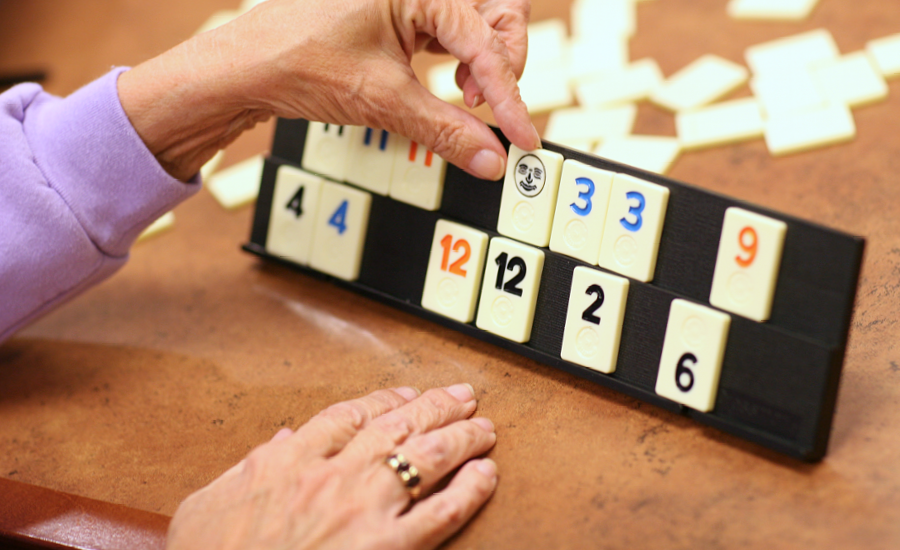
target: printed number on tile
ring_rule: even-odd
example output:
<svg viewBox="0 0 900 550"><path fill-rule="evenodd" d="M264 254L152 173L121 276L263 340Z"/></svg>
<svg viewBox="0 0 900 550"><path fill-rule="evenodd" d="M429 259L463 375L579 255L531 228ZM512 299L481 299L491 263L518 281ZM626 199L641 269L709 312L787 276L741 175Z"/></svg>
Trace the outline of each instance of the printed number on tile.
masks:
<svg viewBox="0 0 900 550"><path fill-rule="evenodd" d="M576 202L573 202L570 206L573 212L580 216L587 216L592 211L592 204L591 199L595 191L595 187L594 183L591 179L583 177L578 177L576 180L576 186L585 186L587 190L583 191L579 188ZM583 205L578 204L578 200L583 201Z"/></svg>
<svg viewBox="0 0 900 550"><path fill-rule="evenodd" d="M292 197L286 206L287 210L294 212L295 218L299 218L303 213L302 207L303 201L303 197L305 189L305 186L301 186L298 190Z"/></svg>
<svg viewBox="0 0 900 550"><path fill-rule="evenodd" d="M587 288L585 294L596 296L595 300L586 308L582 314L582 320L598 325L600 324L600 317L595 314L598 309L602 306L605 296L601 285L593 284Z"/></svg>
<svg viewBox="0 0 900 550"><path fill-rule="evenodd" d="M328 224L336 228L337 228L339 234L343 234L347 228L346 222L347 212L349 204L347 200L344 200L334 212L329 220Z"/></svg>
<svg viewBox="0 0 900 550"><path fill-rule="evenodd" d="M694 384L694 372L689 369L697 364L697 357L691 353L686 353L681 356L676 366L675 375L675 383L679 390L686 393L690 391Z"/></svg>
<svg viewBox="0 0 900 550"><path fill-rule="evenodd" d="M643 221L641 215L646 205L644 195L636 191L629 191L626 195L628 200L636 202L629 205L629 210L627 215L619 220L625 229L632 232L637 232L641 228Z"/></svg>
<svg viewBox="0 0 900 550"><path fill-rule="evenodd" d="M740 248L748 255L743 258L740 254L735 257L736 262L742 267L749 267L753 262L756 256L758 241L757 233L754 228L750 226L746 226L739 232L738 241Z"/></svg>
<svg viewBox="0 0 900 550"><path fill-rule="evenodd" d="M441 270L464 277L467 273L464 267L469 260L471 255L471 245L464 239L458 239L454 244L452 235L448 234L440 241L443 251L441 266ZM457 258L453 263L449 263L450 261L451 248L453 253L462 250L462 255Z"/></svg>
<svg viewBox="0 0 900 550"><path fill-rule="evenodd" d="M495 261L498 266L498 271L495 286L496 289L521 297L524 291L518 286L524 279L526 275L526 263L521 257L515 256L510 259L505 251L499 255ZM505 278L507 271L517 271L514 275L506 281Z"/></svg>

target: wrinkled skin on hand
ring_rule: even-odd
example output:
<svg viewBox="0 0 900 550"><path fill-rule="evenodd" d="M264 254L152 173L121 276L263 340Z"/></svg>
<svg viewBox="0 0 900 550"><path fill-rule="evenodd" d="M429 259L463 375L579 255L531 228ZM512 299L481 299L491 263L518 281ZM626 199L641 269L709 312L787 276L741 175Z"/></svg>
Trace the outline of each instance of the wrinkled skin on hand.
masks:
<svg viewBox="0 0 900 550"><path fill-rule="evenodd" d="M249 127L272 116L367 126L396 132L422 144L454 164L478 176L494 180L502 176L506 158L504 148L486 125L468 111L436 99L416 78L409 61L417 50L446 51L461 61L456 77L469 107L486 101L503 133L516 145L527 151L541 147L516 83L524 68L527 46L526 29L530 7L527 0L269 0L231 23L197 37L122 75L118 86L124 109L144 141L170 173L183 179L192 176L207 159Z"/></svg>
<svg viewBox="0 0 900 550"><path fill-rule="evenodd" d="M170 525L167 549L301 550L306 549L432 549L461 528L488 499L497 483L496 465L491 460L472 458L487 452L496 442L493 424L485 418L470 418L477 406L471 386L460 385L430 390L420 396L411 388L384 390L330 407L293 433L285 428L269 442L255 449L246 459L182 503ZM384 461L395 452L404 455L419 471L424 494L414 503L397 475ZM440 492L429 494L436 484L459 467L449 483Z"/></svg>

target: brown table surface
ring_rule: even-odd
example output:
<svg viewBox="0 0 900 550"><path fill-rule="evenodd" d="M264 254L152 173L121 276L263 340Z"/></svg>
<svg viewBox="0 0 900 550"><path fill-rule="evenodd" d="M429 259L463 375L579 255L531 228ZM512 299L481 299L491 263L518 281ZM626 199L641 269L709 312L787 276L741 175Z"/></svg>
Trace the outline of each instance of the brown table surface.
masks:
<svg viewBox="0 0 900 550"><path fill-rule="evenodd" d="M184 497L209 482L282 426L297 426L326 405L387 386L412 385L424 388L468 380L478 389L479 412L497 425L498 443L490 455L499 465L501 481L491 502L449 546L457 548L719 548L770 547L899 548L900 544L900 371L898 292L900 268L900 81L894 80L887 101L854 111L859 136L851 143L780 159L771 158L761 140L681 156L670 174L674 178L868 238L867 248L828 456L819 464L804 464L322 282L261 261L238 250L248 237L252 208L223 211L206 191L176 209L175 229L134 247L131 262L114 278L32 326L0 348L0 477L147 512L171 515ZM66 94L116 64L134 64L188 37L214 9L235 7L236 1L35 0L0 3L0 73L38 66L50 69L49 91ZM738 23L725 16L725 0L662 0L639 3L638 33L631 43L632 58L655 57L667 75L707 52L741 62L748 45L818 27L830 29L844 53L861 49L866 41L900 31L896 0L822 0L810 20L800 23ZM639 133L674 134L672 116L644 104L636 127ZM269 147L271 125L250 134L229 149L227 163ZM532 20L568 15L568 2L534 0ZM434 58L416 60L420 73Z"/></svg>

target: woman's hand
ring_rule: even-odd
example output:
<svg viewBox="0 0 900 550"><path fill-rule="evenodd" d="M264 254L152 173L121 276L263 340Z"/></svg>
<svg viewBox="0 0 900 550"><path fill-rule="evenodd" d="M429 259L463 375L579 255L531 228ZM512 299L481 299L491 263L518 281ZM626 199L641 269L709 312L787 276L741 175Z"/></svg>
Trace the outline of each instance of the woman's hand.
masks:
<svg viewBox="0 0 900 550"><path fill-rule="evenodd" d="M432 549L461 528L488 499L497 483L496 466L490 459L472 459L492 448L496 439L492 422L484 418L469 419L477 406L471 386L462 384L429 391L420 396L411 388L378 391L360 399L340 403L325 410L295 432L284 429L269 442L252 451L246 459L182 503L169 526L168 550L205 548L216 549ZM418 470L423 498L414 502L396 472L385 463L387 458L400 453ZM448 485L439 492L427 496L437 483L462 465Z"/></svg>
<svg viewBox="0 0 900 550"><path fill-rule="evenodd" d="M133 125L163 165L176 177L190 178L209 157L252 125L273 115L288 118L303 118L339 124L365 125L398 133L426 146L453 164L487 180L502 177L507 154L487 126L470 113L433 97L417 80L409 63L414 52L422 48L449 52L461 62L456 78L470 107L486 101L503 133L516 145L529 151L541 145L515 84L524 67L527 45L528 0L269 0L231 23L199 36L120 76L119 95Z"/></svg>

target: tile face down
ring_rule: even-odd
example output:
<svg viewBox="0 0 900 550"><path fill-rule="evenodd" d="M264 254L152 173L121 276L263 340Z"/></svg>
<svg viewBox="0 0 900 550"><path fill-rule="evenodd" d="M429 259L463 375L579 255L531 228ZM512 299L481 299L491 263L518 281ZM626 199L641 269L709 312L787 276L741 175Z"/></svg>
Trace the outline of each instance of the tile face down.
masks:
<svg viewBox="0 0 900 550"><path fill-rule="evenodd" d="M598 156L645 170L661 174L665 174L677 158L681 150L681 145L678 139L668 137L640 135L632 135L623 137L611 137L603 141L593 152Z"/></svg>
<svg viewBox="0 0 900 550"><path fill-rule="evenodd" d="M831 103L843 104L849 107L857 107L873 103L885 99L888 94L888 87L881 73L863 50L840 57L835 60L816 65L813 69L813 75L819 86Z"/></svg>
<svg viewBox="0 0 900 550"><path fill-rule="evenodd" d="M464 98L463 92L457 85L455 81L455 76L459 63L455 58L451 61L445 62L433 65L429 70L427 77L428 87L429 91L437 97L447 102L452 103L462 102Z"/></svg>
<svg viewBox="0 0 900 550"><path fill-rule="evenodd" d="M677 72L667 79L650 97L652 102L675 113L704 106L733 91L748 79L748 70L742 66L715 55L706 54Z"/></svg>
<svg viewBox="0 0 900 550"><path fill-rule="evenodd" d="M866 51L878 69L885 78L891 78L900 75L900 33L869 41L866 45Z"/></svg>
<svg viewBox="0 0 900 550"><path fill-rule="evenodd" d="M175 222L175 216L173 212L169 211L161 216L151 224L139 235L137 240L138 242L149 238L167 230L173 227Z"/></svg>
<svg viewBox="0 0 900 550"><path fill-rule="evenodd" d="M752 72L757 75L767 73L783 74L799 70L806 70L816 63L837 59L839 52L836 42L830 32L825 29L817 29L811 31L774 40L749 47L745 52L745 59Z"/></svg>
<svg viewBox="0 0 900 550"><path fill-rule="evenodd" d="M827 103L827 98L810 70L798 70L781 73L768 73L754 77L750 82L750 86L754 94L759 101L767 119L785 115L824 108Z"/></svg>
<svg viewBox="0 0 900 550"><path fill-rule="evenodd" d="M731 319L729 315L685 300L677 299L672 301L656 386L656 393L677 402L703 412L711 411L715 403L728 333Z"/></svg>
<svg viewBox="0 0 900 550"><path fill-rule="evenodd" d="M766 123L765 140L770 153L775 156L792 154L851 140L856 136L856 128L852 113L846 105L832 104L820 109L772 118Z"/></svg>
<svg viewBox="0 0 900 550"><path fill-rule="evenodd" d="M573 95L568 85L568 72L565 66L548 64L543 67L530 66L530 70L526 69L518 84L522 98L528 108L529 114L533 115L572 105L573 101Z"/></svg>
<svg viewBox="0 0 900 550"><path fill-rule="evenodd" d="M735 19L756 20L791 21L800 21L807 18L819 0L731 0L727 7L728 15Z"/></svg>
<svg viewBox="0 0 900 550"><path fill-rule="evenodd" d="M573 38L570 42L568 52L568 78L570 83L576 83L582 80L594 78L604 73L620 71L628 65L630 55L628 39L623 36L595 33L581 38Z"/></svg>
<svg viewBox="0 0 900 550"><path fill-rule="evenodd" d="M576 142L585 142L592 144L612 136L617 137L626 136L631 133L637 114L637 109L635 105L630 104L617 107L601 109L593 109L578 107L556 110L550 114L544 134L544 138L557 143Z"/></svg>
<svg viewBox="0 0 900 550"><path fill-rule="evenodd" d="M464 323L471 322L474 317L475 307L481 283L488 238L487 233L443 219L436 222L421 303L424 308Z"/></svg>
<svg viewBox="0 0 900 550"><path fill-rule="evenodd" d="M589 108L608 108L643 100L652 95L659 87L663 80L662 73L657 62L650 58L644 58L618 71L603 74L593 79L586 79L576 87L576 95L580 105Z"/></svg>
<svg viewBox="0 0 900 550"><path fill-rule="evenodd" d="M501 237L495 237L490 242L476 320L477 327L516 342L522 343L527 342L530 338L536 303L544 262L544 251Z"/></svg>
<svg viewBox="0 0 900 550"><path fill-rule="evenodd" d="M764 123L759 102L753 98L746 98L716 104L705 108L676 114L676 126L679 139L684 150L697 149L763 137Z"/></svg>
<svg viewBox="0 0 900 550"><path fill-rule="evenodd" d="M256 155L211 175L207 187L216 200L226 209L235 209L254 201L258 195L263 164L263 159L261 155Z"/></svg>

